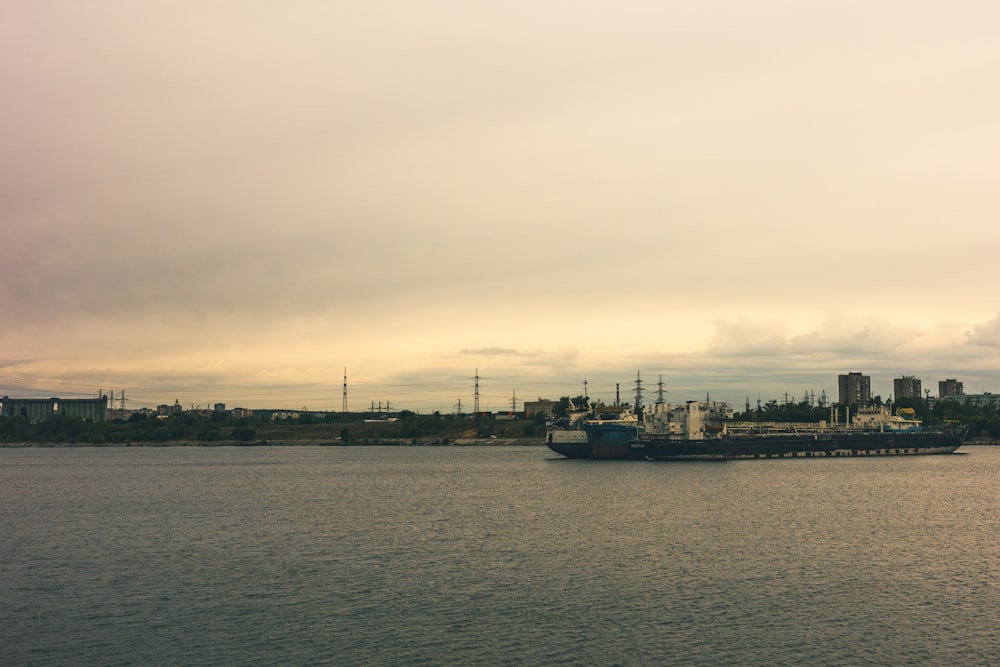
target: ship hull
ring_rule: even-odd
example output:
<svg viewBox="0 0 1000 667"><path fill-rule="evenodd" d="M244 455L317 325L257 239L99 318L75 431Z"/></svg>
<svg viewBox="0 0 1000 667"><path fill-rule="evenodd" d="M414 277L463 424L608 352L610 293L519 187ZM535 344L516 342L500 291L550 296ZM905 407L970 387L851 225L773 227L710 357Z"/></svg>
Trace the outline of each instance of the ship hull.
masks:
<svg viewBox="0 0 1000 667"><path fill-rule="evenodd" d="M553 451L568 458L609 460L634 458L632 444L638 433L635 425L606 423L588 424L582 430L572 431L551 432L547 439L547 445Z"/></svg>
<svg viewBox="0 0 1000 667"><path fill-rule="evenodd" d="M632 457L631 442L635 440L640 434L635 424L619 424L605 423L594 425L585 425L584 430L587 435L589 445L591 449L591 459L628 459Z"/></svg>
<svg viewBox="0 0 1000 667"><path fill-rule="evenodd" d="M554 452L568 458L577 459L587 459L592 458L591 453L591 449L586 437L586 434L581 431L560 431L553 433L549 433L546 444Z"/></svg>
<svg viewBox="0 0 1000 667"><path fill-rule="evenodd" d="M959 448L964 440L965 432L945 433L901 433L827 434L814 436L792 435L752 435L700 440L679 440L650 436L635 438L633 429L611 429L605 425L599 429L587 429L586 438L582 432L575 432L571 437L549 438L547 444L551 450L567 458L607 460L618 459L653 460L716 460L898 456L952 454Z"/></svg>
<svg viewBox="0 0 1000 667"><path fill-rule="evenodd" d="M674 440L656 437L635 440L631 444L631 458L653 460L712 460L837 457L929 455L954 453L964 441L964 431L956 433L886 433L803 435L773 435L726 437L715 440Z"/></svg>

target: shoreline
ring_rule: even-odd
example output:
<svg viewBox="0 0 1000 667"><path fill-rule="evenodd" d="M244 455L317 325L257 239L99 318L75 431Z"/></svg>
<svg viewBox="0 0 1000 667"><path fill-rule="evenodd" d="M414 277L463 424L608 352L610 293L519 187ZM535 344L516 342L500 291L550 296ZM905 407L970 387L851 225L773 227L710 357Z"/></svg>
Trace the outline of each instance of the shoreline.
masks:
<svg viewBox="0 0 1000 667"><path fill-rule="evenodd" d="M118 448L141 447L158 448L181 447L284 447L306 446L327 447L360 447L379 446L414 447L546 447L545 442L536 438L489 439L473 438L459 438L457 439L373 440L361 442L343 442L325 439L298 439L264 440L254 442L181 440L162 442L129 442L107 443L65 442L20 442L0 443L0 448Z"/></svg>
<svg viewBox="0 0 1000 667"><path fill-rule="evenodd" d="M10 442L0 443L0 449L39 448L120 448L219 447L369 447L373 446L416 447L547 447L546 442L542 439L534 438L446 438L386 439L367 439L363 441L342 442L338 440L319 438L267 440L248 442L229 440L210 441L184 440L161 442L150 441L106 443L66 442ZM1000 446L1000 440L984 436L976 436L965 441L962 445L989 446Z"/></svg>

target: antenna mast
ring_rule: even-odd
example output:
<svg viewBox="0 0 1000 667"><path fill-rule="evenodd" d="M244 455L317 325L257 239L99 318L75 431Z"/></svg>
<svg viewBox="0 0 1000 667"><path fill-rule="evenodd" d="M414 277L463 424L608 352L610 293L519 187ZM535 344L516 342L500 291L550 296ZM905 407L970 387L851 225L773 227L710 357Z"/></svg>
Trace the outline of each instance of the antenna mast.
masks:
<svg viewBox="0 0 1000 667"><path fill-rule="evenodd" d="M343 383L342 398L342 412L345 413L347 412L348 401L347 396L347 379L346 366L344 369Z"/></svg>
<svg viewBox="0 0 1000 667"><path fill-rule="evenodd" d="M474 399L474 413L478 414L480 411L479 379L478 367L475 372Z"/></svg>

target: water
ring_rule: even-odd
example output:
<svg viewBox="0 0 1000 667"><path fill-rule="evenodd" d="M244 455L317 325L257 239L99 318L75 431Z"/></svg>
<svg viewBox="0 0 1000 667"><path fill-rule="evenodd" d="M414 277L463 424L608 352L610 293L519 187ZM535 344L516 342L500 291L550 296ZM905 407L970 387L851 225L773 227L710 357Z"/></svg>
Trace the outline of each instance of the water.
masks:
<svg viewBox="0 0 1000 667"><path fill-rule="evenodd" d="M569 461L540 448L261 448L0 449L0 665L201 665L238 664L427 665L986 665L1000 662L999 448L965 446L954 456L687 463Z"/></svg>

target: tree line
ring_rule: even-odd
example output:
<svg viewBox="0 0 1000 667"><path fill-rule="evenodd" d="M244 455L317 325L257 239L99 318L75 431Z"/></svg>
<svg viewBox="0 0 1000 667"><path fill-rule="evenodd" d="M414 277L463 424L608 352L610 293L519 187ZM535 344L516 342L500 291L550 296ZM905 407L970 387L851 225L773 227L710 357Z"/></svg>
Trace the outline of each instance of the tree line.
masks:
<svg viewBox="0 0 1000 667"><path fill-rule="evenodd" d="M0 442L42 442L98 444L115 444L131 442L168 442L172 440L195 440L208 442L224 440L253 441L256 435L257 420L253 417L237 419L226 413L204 413L179 411L171 414L162 419L141 413L134 413L127 420L117 419L97 422L57 413L43 420L33 422L23 415L13 415L0 418Z"/></svg>
<svg viewBox="0 0 1000 667"><path fill-rule="evenodd" d="M426 415L404 410L398 413L392 421L370 421L378 415L367 413L330 413L322 414L302 412L297 415L272 419L273 411L263 411L251 416L238 418L227 412L175 411L162 418L135 412L128 418L95 422L56 413L43 420L33 422L23 415L0 417L0 443L70 443L101 445L136 442L168 443L174 441L224 442L229 441L250 443L267 438L270 433L281 430L286 437L294 438L296 428L320 425L330 425L330 438L346 442L358 442L366 440L408 440L474 430L476 436L486 438L497 433L505 437L524 437L541 436L544 428L544 416L509 423L497 421L488 415L478 415L471 419L437 412Z"/></svg>
<svg viewBox="0 0 1000 667"><path fill-rule="evenodd" d="M488 415L478 415L474 418L436 413L425 415L403 410L393 420L373 424L365 421L376 416L369 413L300 413L296 416L272 420L273 411L262 411L252 416L238 418L227 412L176 411L163 418L134 412L129 418L94 422L59 414L34 423L22 415L0 417L0 442L106 444L137 442L167 443L174 441L227 442L251 443L268 436L268 432L280 426L292 428L320 424L332 425L331 437L347 442L375 439L415 439L473 431L476 437L487 438L497 433L505 437L539 437L544 431L544 416L540 414L512 423L499 422ZM933 406L925 399L911 398L888 404L891 409L911 408L926 426L935 426L951 420L968 425L972 434L985 434L1000 439L1000 409L996 406L977 406L957 400L937 400ZM734 415L734 421L791 422L845 421L847 409L836 405L832 415L830 407L812 406L808 401L780 403L774 399ZM564 416L571 400L564 396L555 407L556 416ZM873 404L882 405L881 399L876 397ZM582 405L582 396L573 400ZM851 406L852 415L858 406Z"/></svg>

